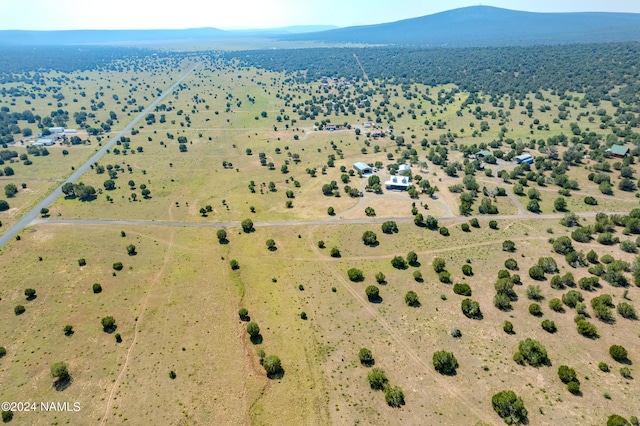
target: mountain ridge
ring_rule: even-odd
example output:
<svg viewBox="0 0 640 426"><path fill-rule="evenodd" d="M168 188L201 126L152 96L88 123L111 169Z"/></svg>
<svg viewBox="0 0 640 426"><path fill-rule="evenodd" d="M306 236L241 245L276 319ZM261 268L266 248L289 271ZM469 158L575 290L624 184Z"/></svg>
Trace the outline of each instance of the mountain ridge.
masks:
<svg viewBox="0 0 640 426"><path fill-rule="evenodd" d="M394 45L432 47L475 47L521 45L640 41L640 14L604 12L585 12L551 13L526 12L487 6L472 6L419 17L381 24L342 28L318 33L299 34L286 37L286 40L310 40L339 43L389 44Z"/></svg>
<svg viewBox="0 0 640 426"><path fill-rule="evenodd" d="M487 6L472 6L388 23L340 28L318 25L286 27L267 29L225 30L214 28L135 30L80 30L46 31L10 30L0 31L0 45L34 46L43 45L81 45L189 40L213 40L258 37L284 41L310 41L340 44L386 45L420 47L488 47L640 41L640 14L605 12L579 12L557 13L526 12Z"/></svg>

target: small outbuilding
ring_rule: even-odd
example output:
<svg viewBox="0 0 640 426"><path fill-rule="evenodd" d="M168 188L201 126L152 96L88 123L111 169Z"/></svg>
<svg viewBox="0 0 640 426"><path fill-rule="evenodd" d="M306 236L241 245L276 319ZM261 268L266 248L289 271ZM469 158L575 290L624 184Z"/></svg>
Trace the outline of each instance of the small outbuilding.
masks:
<svg viewBox="0 0 640 426"><path fill-rule="evenodd" d="M362 162L358 162L354 163L353 168L358 172L364 174L370 174L373 172L373 168L367 164Z"/></svg>
<svg viewBox="0 0 640 426"><path fill-rule="evenodd" d="M629 148L623 145L614 144L609 150L607 150L611 155L612 156L616 158L623 158L627 156L629 152Z"/></svg>
<svg viewBox="0 0 640 426"><path fill-rule="evenodd" d="M487 150L482 150L475 153L475 157L478 158L485 158L491 156L493 156L492 155L491 151Z"/></svg>
<svg viewBox="0 0 640 426"><path fill-rule="evenodd" d="M63 127L52 127L48 129L51 134L65 133L65 128Z"/></svg>
<svg viewBox="0 0 640 426"><path fill-rule="evenodd" d="M398 174L401 175L406 175L411 173L411 169L409 165L403 164L399 166L398 170Z"/></svg>
<svg viewBox="0 0 640 426"><path fill-rule="evenodd" d="M535 161L531 155L532 154L525 153L527 154L522 154L518 156L514 157L515 162L518 164L526 163L531 164Z"/></svg>

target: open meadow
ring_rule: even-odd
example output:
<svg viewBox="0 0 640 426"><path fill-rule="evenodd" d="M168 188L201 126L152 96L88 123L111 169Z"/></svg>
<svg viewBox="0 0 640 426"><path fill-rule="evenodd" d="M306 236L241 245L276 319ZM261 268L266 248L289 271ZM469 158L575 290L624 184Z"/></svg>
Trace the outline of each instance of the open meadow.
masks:
<svg viewBox="0 0 640 426"><path fill-rule="evenodd" d="M640 309L638 149L628 138L637 113L619 99L588 101L578 92L539 91L520 96L466 91L456 86L326 77L311 81L205 52L143 58L88 72L42 74L42 85L59 88L28 104L24 96L0 98L6 113L34 107L33 135L49 127L41 117L52 117L52 124L71 126L74 113L96 110L76 125L88 131L79 144L56 143L45 156L28 153L31 141L4 145L13 174L0 176L0 182L18 187L0 216L4 230L62 182L189 67L198 62L198 68L82 176L29 227L0 251L0 396L7 401L79 401L80 412L13 412L15 424L144 424L201 425L502 424L491 396L508 389L524 400L529 424L604 424L609 415L638 416L640 340L636 309ZM435 368L434 352L452 352L456 362L451 372ZM401 172L412 180L407 192L386 188L385 182ZM52 377L52 365L64 362L69 373ZM618 158L606 150L616 143L629 149ZM576 370L569 381L558 376L560 365ZM363 174L353 167L361 161L377 171ZM67 110L68 121L49 115L57 108ZM12 82L1 87L33 90L25 83ZM524 152L532 155L531 164L513 161ZM625 356L612 356L614 345L624 346ZM21 129L29 120L16 120Z"/></svg>

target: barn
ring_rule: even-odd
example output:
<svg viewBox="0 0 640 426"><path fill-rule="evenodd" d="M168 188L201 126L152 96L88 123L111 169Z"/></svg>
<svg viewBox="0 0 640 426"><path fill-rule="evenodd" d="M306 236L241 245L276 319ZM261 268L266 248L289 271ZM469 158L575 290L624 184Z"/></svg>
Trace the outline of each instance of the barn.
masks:
<svg viewBox="0 0 640 426"><path fill-rule="evenodd" d="M357 162L353 164L353 168L359 173L366 174L370 174L373 172L373 168L367 164L363 162Z"/></svg>

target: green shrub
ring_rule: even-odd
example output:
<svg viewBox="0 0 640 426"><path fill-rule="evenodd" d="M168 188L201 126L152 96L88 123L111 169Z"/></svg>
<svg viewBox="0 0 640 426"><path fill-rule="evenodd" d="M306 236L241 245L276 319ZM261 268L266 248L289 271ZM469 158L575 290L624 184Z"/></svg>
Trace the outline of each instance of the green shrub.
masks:
<svg viewBox="0 0 640 426"><path fill-rule="evenodd" d="M464 264L462 267L462 271L465 276L471 276L473 275L473 271L471 266L467 264Z"/></svg>
<svg viewBox="0 0 640 426"><path fill-rule="evenodd" d="M546 320L542 321L541 325L544 330L550 333L555 333L557 330L557 328L554 322L550 320Z"/></svg>
<svg viewBox="0 0 640 426"><path fill-rule="evenodd" d="M503 331L504 331L509 334L513 334L514 333L513 329L513 325L511 322L507 321L506 320L503 324Z"/></svg>
<svg viewBox="0 0 640 426"><path fill-rule="evenodd" d="M554 298L549 301L549 308L554 311L557 312L561 312L564 310L562 301L558 298Z"/></svg>
<svg viewBox="0 0 640 426"><path fill-rule="evenodd" d="M372 302L378 301L380 299L378 287L371 285L367 287L366 286L365 293L367 296L369 301Z"/></svg>
<svg viewBox="0 0 640 426"><path fill-rule="evenodd" d="M238 313L240 320L245 321L249 318L249 313L247 309L246 308L242 308L240 309L239 309Z"/></svg>
<svg viewBox="0 0 640 426"><path fill-rule="evenodd" d="M454 284L453 289L454 293L460 295L464 296L469 297L472 295L472 291L469 285L465 283L458 283Z"/></svg>
<svg viewBox="0 0 640 426"><path fill-rule="evenodd" d="M510 258L505 261L504 265L507 269L512 270L518 270L518 265L517 261L511 258Z"/></svg>
<svg viewBox="0 0 640 426"><path fill-rule="evenodd" d="M495 412L504 420L506 424L512 425L510 424L518 425L527 421L527 417L528 413L521 398L517 396L514 392L505 390L497 393L492 398L492 405Z"/></svg>
<svg viewBox="0 0 640 426"><path fill-rule="evenodd" d="M463 314L467 317L471 319L482 319L482 312L481 314L479 303L468 298L461 301L461 307Z"/></svg>
<svg viewBox="0 0 640 426"><path fill-rule="evenodd" d="M387 384L388 380L385 373L382 369L378 368L374 368L368 373L367 378L371 388L375 390L383 390Z"/></svg>
<svg viewBox="0 0 640 426"><path fill-rule="evenodd" d="M510 310L512 308L510 299L506 294L502 293L498 293L494 296L493 303L494 301L494 306L501 310L506 311Z"/></svg>
<svg viewBox="0 0 640 426"><path fill-rule="evenodd" d="M529 305L528 309L530 314L536 316L541 316L542 314L540 305L536 303L533 303Z"/></svg>
<svg viewBox="0 0 640 426"><path fill-rule="evenodd" d="M570 290L562 296L562 300L564 304L571 308L575 308L578 303L583 301L584 300L582 294L578 291L574 290Z"/></svg>
<svg viewBox="0 0 640 426"><path fill-rule="evenodd" d="M371 350L370 350L366 348L361 348L358 354L360 362L364 365L366 366L370 366L374 364L375 362Z"/></svg>
<svg viewBox="0 0 640 426"><path fill-rule="evenodd" d="M396 386L394 387L388 387L385 391L385 400L389 406L394 408L398 408L405 404L404 394L401 388Z"/></svg>
<svg viewBox="0 0 640 426"><path fill-rule="evenodd" d="M445 270L446 264L444 259L440 258L436 258L432 261L432 265L436 273L439 273Z"/></svg>
<svg viewBox="0 0 640 426"><path fill-rule="evenodd" d="M602 371L605 372L609 372L610 370L609 365L605 362L601 362L598 364L598 368Z"/></svg>
<svg viewBox="0 0 640 426"><path fill-rule="evenodd" d="M362 238L363 243L368 246L374 246L378 245L377 236L373 231L368 230L363 233Z"/></svg>
<svg viewBox="0 0 640 426"><path fill-rule="evenodd" d="M354 282L359 282L364 280L364 276L362 270L361 270L354 268L350 268L347 272L349 279Z"/></svg>
<svg viewBox="0 0 640 426"><path fill-rule="evenodd" d="M576 381L572 381L567 384L567 388L569 392L575 395L578 395L580 392L580 383Z"/></svg>
<svg viewBox="0 0 640 426"><path fill-rule="evenodd" d="M623 317L629 319L636 319L637 315L634 307L626 302L622 302L617 305L617 312Z"/></svg>
<svg viewBox="0 0 640 426"><path fill-rule="evenodd" d="M94 283L92 287L93 293L96 294L101 293L102 291L102 289L101 284L97 283Z"/></svg>
<svg viewBox="0 0 640 426"><path fill-rule="evenodd" d="M19 315L23 314L26 310L26 308L22 305L17 305L14 307L14 311L15 315Z"/></svg>
<svg viewBox="0 0 640 426"><path fill-rule="evenodd" d="M527 363L534 367L538 367L550 364L550 360L548 357L546 349L541 343L531 338L527 338L519 343L518 347L519 351L518 352L522 357L522 364Z"/></svg>
<svg viewBox="0 0 640 426"><path fill-rule="evenodd" d="M560 379L564 384L568 384L569 382L576 381L577 378L575 370L565 365L561 365L558 370L558 375Z"/></svg>
<svg viewBox="0 0 640 426"><path fill-rule="evenodd" d="M540 266L536 265L533 265L529 270L529 275L532 279L537 280L544 280L545 278L544 271Z"/></svg>
<svg viewBox="0 0 640 426"><path fill-rule="evenodd" d="M440 281L441 282L447 284L451 283L451 277L449 272L447 271L443 271L437 274Z"/></svg>
<svg viewBox="0 0 640 426"><path fill-rule="evenodd" d="M631 426L631 424L624 418L616 414L613 414L608 417L606 426Z"/></svg>
<svg viewBox="0 0 640 426"><path fill-rule="evenodd" d="M632 379L631 370L627 367L622 367L619 372L620 372L621 376L626 379Z"/></svg>
<svg viewBox="0 0 640 426"><path fill-rule="evenodd" d="M577 329L578 333L586 337L591 338L595 338L599 337L597 329L593 324L586 320L582 319L576 322Z"/></svg>
<svg viewBox="0 0 640 426"><path fill-rule="evenodd" d="M391 263L394 268L399 269L406 269L407 267L407 263L402 256L396 256L392 259Z"/></svg>
<svg viewBox="0 0 640 426"><path fill-rule="evenodd" d="M109 333L115 330L116 324L115 320L113 316L106 316L101 319L101 324L103 328L103 331Z"/></svg>
<svg viewBox="0 0 640 426"><path fill-rule="evenodd" d="M269 355L264 358L262 364L264 368L268 378L272 379L281 377L283 373L283 367L282 369L281 361L278 356L273 355Z"/></svg>
<svg viewBox="0 0 640 426"><path fill-rule="evenodd" d="M457 369L459 365L453 353L442 350L434 353L432 358L434 367L440 374L447 375L455 375Z"/></svg>
<svg viewBox="0 0 640 426"><path fill-rule="evenodd" d="M540 286L536 285L529 285L526 290L527 298L533 300L539 300L543 299Z"/></svg>
<svg viewBox="0 0 640 426"><path fill-rule="evenodd" d="M248 334L249 334L251 338L255 338L260 335L260 329L257 323L253 322L249 322L247 325L246 330Z"/></svg>
<svg viewBox="0 0 640 426"><path fill-rule="evenodd" d="M625 362L627 359L628 353L626 349L622 346L618 345L613 345L609 348L609 352L613 359L619 362Z"/></svg>
<svg viewBox="0 0 640 426"><path fill-rule="evenodd" d="M415 307L419 307L420 305L417 294L416 293L412 291L408 291L405 296L405 302L408 306Z"/></svg>

